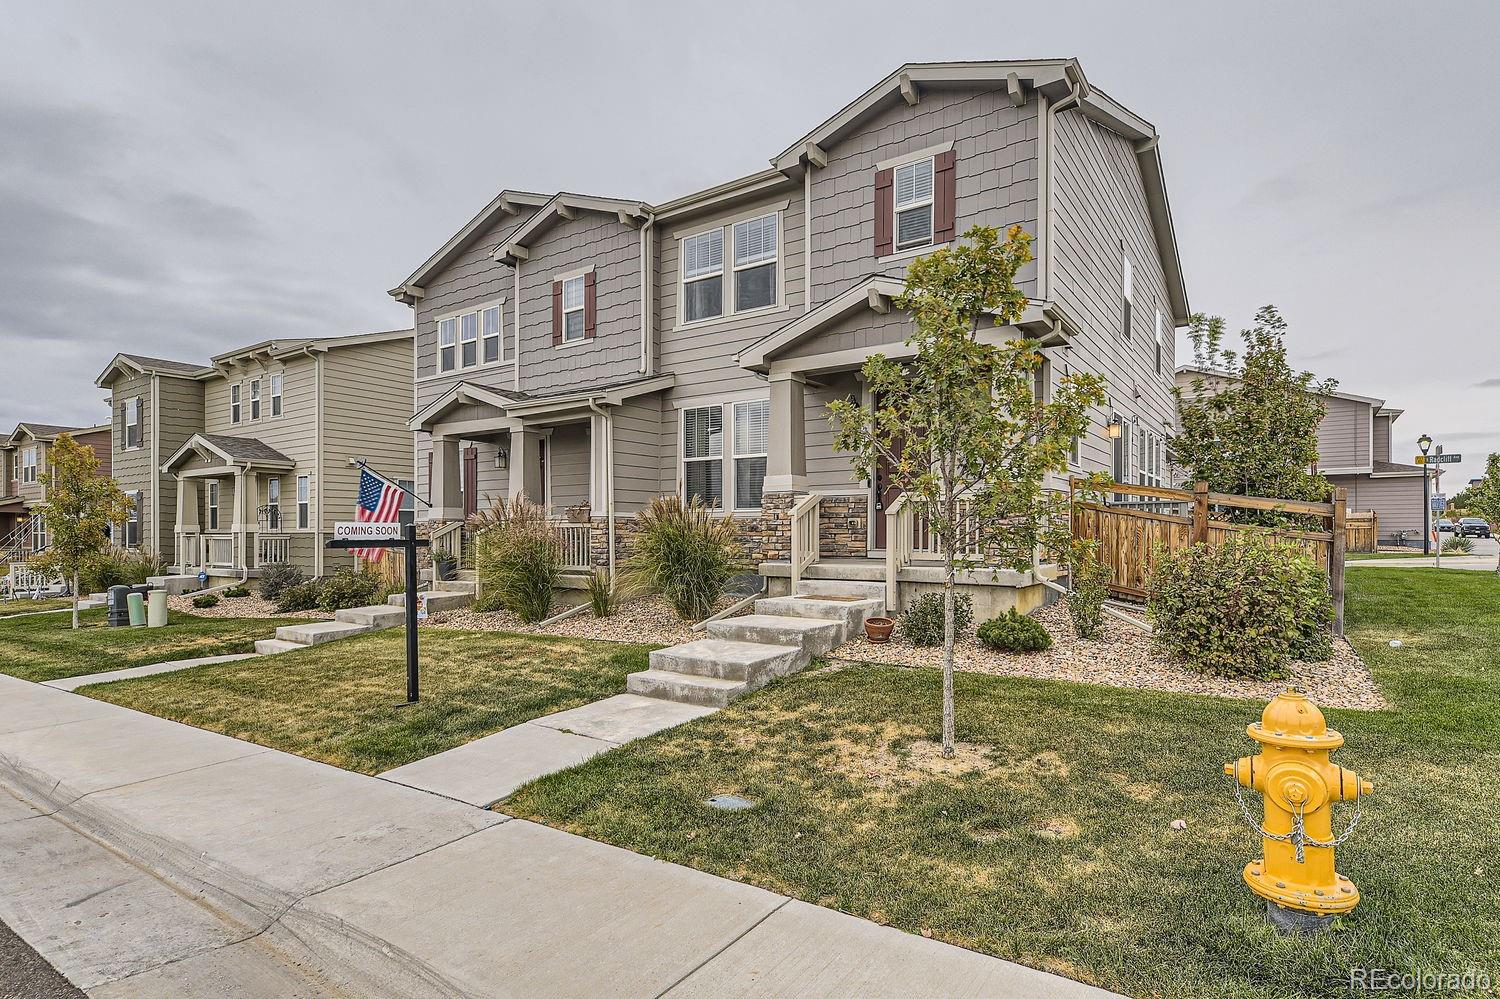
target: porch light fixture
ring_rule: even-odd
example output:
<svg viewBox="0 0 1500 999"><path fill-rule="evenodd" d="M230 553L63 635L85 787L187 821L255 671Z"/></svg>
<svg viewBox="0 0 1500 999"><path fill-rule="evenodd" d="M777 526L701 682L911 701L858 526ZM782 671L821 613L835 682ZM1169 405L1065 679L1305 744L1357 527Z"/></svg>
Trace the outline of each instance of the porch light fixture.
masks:
<svg viewBox="0 0 1500 999"><path fill-rule="evenodd" d="M504 449L497 449L495 459L495 469L504 470L508 468L508 451Z"/></svg>
<svg viewBox="0 0 1500 999"><path fill-rule="evenodd" d="M1115 414L1107 425L1107 437L1112 440L1117 440L1121 438L1123 434L1123 419L1119 414Z"/></svg>
<svg viewBox="0 0 1500 999"><path fill-rule="evenodd" d="M1418 445L1421 452L1424 456L1429 454L1433 441L1430 435L1423 434L1418 440Z"/></svg>

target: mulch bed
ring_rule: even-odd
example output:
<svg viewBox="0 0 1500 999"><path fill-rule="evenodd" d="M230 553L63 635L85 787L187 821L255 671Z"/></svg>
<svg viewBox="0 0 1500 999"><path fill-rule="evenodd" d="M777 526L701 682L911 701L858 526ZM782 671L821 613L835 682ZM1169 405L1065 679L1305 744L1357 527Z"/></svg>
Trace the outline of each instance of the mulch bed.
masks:
<svg viewBox="0 0 1500 999"><path fill-rule="evenodd" d="M1032 613L1054 638L1051 650L1033 654L1010 654L992 650L979 643L972 632L960 639L955 648L955 668L968 672L1103 684L1120 687L1260 700L1267 700L1294 684L1321 706L1375 710L1389 708L1366 666L1346 640L1336 639L1333 657L1326 663L1290 663L1287 678L1279 681L1237 680L1200 673L1166 656L1147 633L1106 615L1102 635L1090 641L1077 638L1064 599ZM889 644L875 645L861 636L832 651L828 658L849 661L940 668L944 657L942 647L915 647L901 636L899 625Z"/></svg>
<svg viewBox="0 0 1500 999"><path fill-rule="evenodd" d="M220 598L219 604L210 608L195 608L192 604L193 594L168 596L168 612L215 618L296 618L316 620L331 620L333 615L320 611L278 612L273 604L252 591L250 595L242 597L226 597L221 591L217 594Z"/></svg>
<svg viewBox="0 0 1500 999"><path fill-rule="evenodd" d="M690 622L683 622L660 597L651 596L636 599L619 606L614 614L606 618L596 618L587 610L543 629L523 622L508 611L478 612L468 609L440 612L430 616L423 626L565 636L605 641L671 646L706 637L704 633L693 633ZM740 598L736 596L722 599L717 607L727 607ZM553 613L558 613L564 608L555 608Z"/></svg>

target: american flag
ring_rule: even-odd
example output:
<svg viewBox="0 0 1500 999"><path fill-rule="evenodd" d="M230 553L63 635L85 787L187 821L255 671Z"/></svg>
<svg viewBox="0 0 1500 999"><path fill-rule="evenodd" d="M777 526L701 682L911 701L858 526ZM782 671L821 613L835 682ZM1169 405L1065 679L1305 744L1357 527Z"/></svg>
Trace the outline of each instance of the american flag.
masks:
<svg viewBox="0 0 1500 999"><path fill-rule="evenodd" d="M389 523L397 521L402 503L403 490L378 478L362 467L356 514L357 522ZM370 561L380 562L384 554L385 548L353 549L352 554Z"/></svg>

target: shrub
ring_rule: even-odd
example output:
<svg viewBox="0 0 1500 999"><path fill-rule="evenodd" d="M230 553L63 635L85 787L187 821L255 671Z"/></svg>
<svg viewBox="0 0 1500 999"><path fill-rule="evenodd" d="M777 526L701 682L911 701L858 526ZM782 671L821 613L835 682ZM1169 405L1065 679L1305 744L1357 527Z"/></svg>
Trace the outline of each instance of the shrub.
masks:
<svg viewBox="0 0 1500 999"><path fill-rule="evenodd" d="M696 621L707 617L728 588L735 575L750 568L732 518L716 517L698 497L687 503L675 496L656 498L635 516L636 537L632 554L626 562L626 574L632 588L660 594L683 621Z"/></svg>
<svg viewBox="0 0 1500 999"><path fill-rule="evenodd" d="M976 631L978 639L991 648L1006 652L1029 653L1045 651L1052 646L1052 638L1043 626L1033 618L1018 613L1015 608L1011 608L1006 614L983 622Z"/></svg>
<svg viewBox="0 0 1500 999"><path fill-rule="evenodd" d="M284 613L319 609L319 583L310 580L293 584L282 590L275 601L277 611Z"/></svg>
<svg viewBox="0 0 1500 999"><path fill-rule="evenodd" d="M216 606L220 603L220 597L215 594L202 594L192 598L192 607L199 609L207 609Z"/></svg>
<svg viewBox="0 0 1500 999"><path fill-rule="evenodd" d="M1244 535L1216 548L1200 543L1172 555L1160 555L1154 566L1147 608L1155 625L1157 640L1166 651L1197 669L1225 676L1264 679L1281 679L1286 664L1294 658L1325 659L1331 652L1327 630L1333 612L1326 578L1312 558L1294 544L1259 535Z"/></svg>
<svg viewBox="0 0 1500 999"><path fill-rule="evenodd" d="M944 600L942 592L930 592L920 596L912 602L902 615L900 625L903 636L915 646L935 646L944 643ZM955 637L963 636L973 621L972 600L967 594L954 593L954 615Z"/></svg>
<svg viewBox="0 0 1500 999"><path fill-rule="evenodd" d="M1068 608L1076 634L1082 639L1092 639L1098 635L1102 627L1103 605L1109 593L1108 584L1111 569L1097 558L1098 541L1074 541L1071 569L1071 594L1068 599Z"/></svg>
<svg viewBox="0 0 1500 999"><path fill-rule="evenodd" d="M616 605L616 595L613 589L611 577L608 572L596 570L588 576L587 589L593 615L597 618L609 617L614 613Z"/></svg>
<svg viewBox="0 0 1500 999"><path fill-rule="evenodd" d="M547 617L551 609L562 562L561 543L543 507L519 495L504 504L497 504L488 512L489 524L475 536L475 565L481 596L475 607L481 610L506 609L528 623L534 623Z"/></svg>
<svg viewBox="0 0 1500 999"><path fill-rule="evenodd" d="M278 601L285 590L305 582L306 578L304 572L297 566L287 563L272 563L262 568L259 584L259 593L264 599L274 602Z"/></svg>
<svg viewBox="0 0 1500 999"><path fill-rule="evenodd" d="M229 588L223 592L223 596L230 598L241 598L249 596L251 592L247 586L243 585L236 585Z"/></svg>
<svg viewBox="0 0 1500 999"><path fill-rule="evenodd" d="M100 593L115 585L138 585L146 583L149 577L163 574L167 566L164 560L144 549L132 550L112 549L95 565L81 572L79 576L79 588L81 592Z"/></svg>
<svg viewBox="0 0 1500 999"><path fill-rule="evenodd" d="M319 609L329 612L350 608L367 606L377 602L384 592L384 585L379 575L372 571L350 568L346 568L323 580L318 588L317 605Z"/></svg>
<svg viewBox="0 0 1500 999"><path fill-rule="evenodd" d="M1451 536L1444 541L1441 548L1442 553L1467 554L1472 553L1474 548L1472 540L1466 536Z"/></svg>

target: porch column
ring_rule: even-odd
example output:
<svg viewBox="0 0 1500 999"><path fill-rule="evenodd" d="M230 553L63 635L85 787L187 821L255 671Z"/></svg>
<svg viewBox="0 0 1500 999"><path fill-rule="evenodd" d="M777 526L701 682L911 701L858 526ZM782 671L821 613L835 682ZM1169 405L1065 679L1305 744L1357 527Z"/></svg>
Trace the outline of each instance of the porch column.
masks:
<svg viewBox="0 0 1500 999"><path fill-rule="evenodd" d="M430 517L440 521L458 521L464 519L463 506L460 486L461 464L459 441L457 437L433 436L432 441L432 480L430 484L431 500Z"/></svg>
<svg viewBox="0 0 1500 999"><path fill-rule="evenodd" d="M546 495L542 481L538 444L542 435L535 428L512 429L510 437L509 472L509 496L513 498L523 492L532 502L542 503Z"/></svg>
<svg viewBox="0 0 1500 999"><path fill-rule="evenodd" d="M173 533L174 555L179 569L185 569L190 555L196 561L197 552L187 552L183 537L183 531L197 532L199 525L199 481L194 478L177 478L177 484L175 524ZM199 544L195 536L193 545Z"/></svg>
<svg viewBox="0 0 1500 999"><path fill-rule="evenodd" d="M785 492L807 489L804 381L799 375L787 373L772 373L770 377L769 440L766 475L763 488L765 492Z"/></svg>

